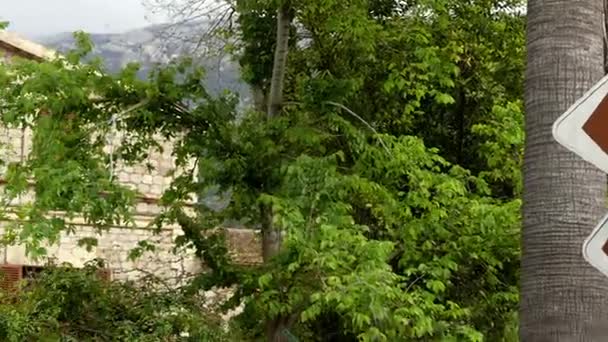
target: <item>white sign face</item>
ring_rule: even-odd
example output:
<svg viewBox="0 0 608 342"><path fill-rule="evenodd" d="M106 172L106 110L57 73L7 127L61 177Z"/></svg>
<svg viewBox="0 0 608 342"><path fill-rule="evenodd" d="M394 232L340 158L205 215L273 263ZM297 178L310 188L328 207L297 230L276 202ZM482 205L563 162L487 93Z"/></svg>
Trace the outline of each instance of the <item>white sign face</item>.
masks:
<svg viewBox="0 0 608 342"><path fill-rule="evenodd" d="M608 276L608 215L606 215L592 233L585 241L583 245L583 255L586 261L605 275Z"/></svg>
<svg viewBox="0 0 608 342"><path fill-rule="evenodd" d="M605 76L556 120L553 126L553 135L557 142L608 174L608 76ZM586 261L608 277L608 215L606 215L583 244L583 254Z"/></svg>
<svg viewBox="0 0 608 342"><path fill-rule="evenodd" d="M595 85L581 98L572 105L566 112L557 119L553 125L553 135L557 142L579 156L597 167L608 174L608 76L605 76Z"/></svg>

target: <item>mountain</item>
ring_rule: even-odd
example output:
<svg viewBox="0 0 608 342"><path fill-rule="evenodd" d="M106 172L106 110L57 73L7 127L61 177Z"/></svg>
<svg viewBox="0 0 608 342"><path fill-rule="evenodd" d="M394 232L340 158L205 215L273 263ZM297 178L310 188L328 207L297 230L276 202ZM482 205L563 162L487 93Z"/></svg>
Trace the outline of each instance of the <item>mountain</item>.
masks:
<svg viewBox="0 0 608 342"><path fill-rule="evenodd" d="M204 36L208 26L203 21L179 26L167 25L153 25L117 34L89 34L95 47L91 55L103 57L109 72L115 72L125 65L130 62L138 62L141 66L140 77L145 77L156 63L165 63L183 54L195 55L197 59L206 69L206 88L212 93L216 94L226 89L238 93L241 97L241 106L251 103L251 96L248 86L241 80L238 62L234 61L231 56L221 52L219 39L199 39L198 36ZM64 52L74 47L75 43L72 33L61 33L52 35L40 36L36 39L39 43L59 51Z"/></svg>

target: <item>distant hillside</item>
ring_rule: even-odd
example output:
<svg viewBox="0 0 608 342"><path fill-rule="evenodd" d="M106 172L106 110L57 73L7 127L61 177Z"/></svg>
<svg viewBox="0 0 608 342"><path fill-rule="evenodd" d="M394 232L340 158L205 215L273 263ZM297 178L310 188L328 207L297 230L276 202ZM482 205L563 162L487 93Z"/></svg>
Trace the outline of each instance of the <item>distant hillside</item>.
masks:
<svg viewBox="0 0 608 342"><path fill-rule="evenodd" d="M196 37L196 30L202 30L200 24L184 26L179 28L169 28L165 25L154 25L118 34L90 34L95 47L92 54L103 56L107 67L112 72L118 70L127 63L135 61L140 63L142 67L140 76L144 77L156 63L164 63L181 54L196 51L197 55L207 71L207 79L206 86L210 92L216 93L226 89L239 93L242 99L242 106L250 102L248 86L241 81L238 63L234 61L227 55L220 56L217 49L207 49L202 43L184 38L187 37ZM62 33L57 35L41 36L36 40L40 43L59 51L66 51L74 46L74 40L71 33ZM213 54L204 50L216 50Z"/></svg>

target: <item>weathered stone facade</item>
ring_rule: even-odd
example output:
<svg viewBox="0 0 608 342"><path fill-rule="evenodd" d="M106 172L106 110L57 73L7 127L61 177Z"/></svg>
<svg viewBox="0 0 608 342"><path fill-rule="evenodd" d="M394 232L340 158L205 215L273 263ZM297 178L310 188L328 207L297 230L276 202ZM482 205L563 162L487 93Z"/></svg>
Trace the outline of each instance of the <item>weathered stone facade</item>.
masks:
<svg viewBox="0 0 608 342"><path fill-rule="evenodd" d="M112 172L119 181L137 190L140 194L139 201L135 211L136 228L116 226L102 235L96 235L92 228L76 220L77 232L73 235L63 234L58 244L49 247L49 256L60 263L67 262L79 267L89 260L96 258L104 259L111 270L113 279L135 279L146 274L154 274L167 279L172 279L201 271L201 262L196 259L191 250L176 254L172 253L174 239L181 234L179 227L164 227L159 234L155 234L148 226L154 217L162 209L157 206L158 199L171 182L171 178L166 174L174 165L171 153L171 144L167 141L163 153L153 152L146 162L135 166L116 165ZM256 263L260 261L259 241L251 230L227 229L228 243L237 261L245 263ZM31 132L27 130L0 128L0 153L6 160L19 161L26 156L31 147ZM4 57L17 56L42 60L54 54L36 44L17 38L11 34L0 31L0 50L5 52ZM35 265L44 262L27 259L23 246L12 246L0 250L0 264ZM136 261L130 261L128 257L129 251L141 240L150 240L157 243L157 251L145 254ZM78 240L84 237L96 237L99 245L89 252L78 246ZM155 168L150 172L146 166L147 162Z"/></svg>

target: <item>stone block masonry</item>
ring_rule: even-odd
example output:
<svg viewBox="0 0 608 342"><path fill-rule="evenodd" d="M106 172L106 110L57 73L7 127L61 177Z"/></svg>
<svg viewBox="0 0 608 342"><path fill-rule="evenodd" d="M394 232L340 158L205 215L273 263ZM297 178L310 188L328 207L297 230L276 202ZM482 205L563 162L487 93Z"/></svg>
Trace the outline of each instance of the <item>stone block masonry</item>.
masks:
<svg viewBox="0 0 608 342"><path fill-rule="evenodd" d="M143 276L151 274L177 284L181 278L200 272L203 268L200 261L194 255L192 250L183 250L173 254L175 238L182 234L179 226L167 226L156 232L148 226L161 209L158 205L158 199L169 186L173 178L167 174L174 168L170 141L163 141L163 152L152 151L144 162L133 165L126 165L119 162L113 168L113 178L139 192L139 201L135 209L135 227L126 227L117 225L109 228L105 233L99 235L81 219L75 219L73 223L77 227L74 234L63 233L57 243L48 247L48 256L58 263L69 263L78 267L95 258L105 259L114 279L125 280L136 280ZM244 229L224 229L232 257L236 262L244 264L256 264L261 262L261 245L256 232ZM16 56L40 60L54 56L53 52L39 45L0 30L0 62L10 62L11 57ZM31 149L31 131L27 129L0 127L0 155L4 161L13 162L24 160ZM0 263L37 266L43 264L42 260L32 260L27 257L23 246L11 246L0 249ZM155 251L145 253L136 260L129 260L129 253L141 241L151 241L156 247ZM81 239L95 237L99 243L89 251L77 244ZM114 139L105 148L109 153L119 141L119 132L113 132ZM11 205L19 205L32 199L35 194L31 193ZM5 169L0 165L0 182ZM0 223L0 235L3 231L4 223Z"/></svg>
<svg viewBox="0 0 608 342"><path fill-rule="evenodd" d="M153 275L175 284L185 277L189 277L202 270L201 261L196 258L192 250L184 250L174 253L174 240L183 233L178 225L163 227L159 232L151 227L152 220L163 210L158 204L160 196L170 185L173 178L167 175L174 166L170 142L164 141L163 152L151 151L147 160L135 165L125 165L118 162L113 171L118 181L139 193L139 198L134 211L134 226L114 226L102 234L98 234L82 220L73 220L76 227L75 234L62 233L58 243L48 246L48 256L57 263L68 263L81 268L86 262L97 258L105 260L114 279L127 280L136 280L143 276ZM259 239L254 231L246 229L225 229L228 246L235 261L244 264L256 264L261 262L261 251ZM0 132L0 151L8 160L17 162L26 158L31 146L31 133L27 130L3 128ZM23 246L10 246L3 249L0 262L23 265L42 265L45 260L33 260L27 257ZM155 247L154 251L145 253L134 261L129 258L129 252L142 241L150 241ZM89 251L79 245L79 241L84 238L95 238L98 244ZM12 203L13 206L22 205L33 199L35 195L32 191L22 198L19 203Z"/></svg>

